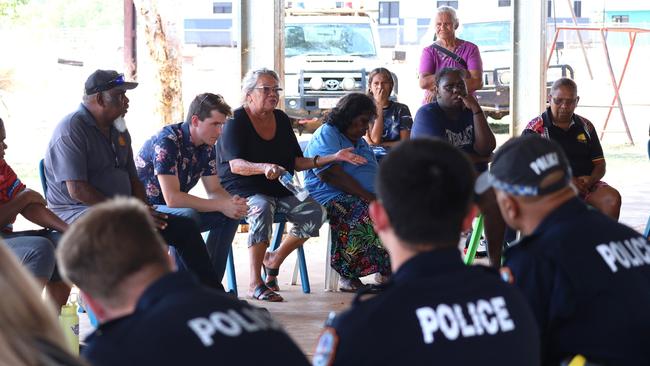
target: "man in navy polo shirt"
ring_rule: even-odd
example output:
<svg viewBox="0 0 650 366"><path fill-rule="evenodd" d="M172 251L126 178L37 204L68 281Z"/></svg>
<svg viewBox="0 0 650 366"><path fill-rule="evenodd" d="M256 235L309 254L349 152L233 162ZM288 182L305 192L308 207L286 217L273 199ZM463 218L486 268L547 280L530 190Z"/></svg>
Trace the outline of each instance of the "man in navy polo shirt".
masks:
<svg viewBox="0 0 650 366"><path fill-rule="evenodd" d="M578 198L571 184L571 169L561 147L551 140L532 135L509 140L495 154L490 172L481 176L477 183L477 191L492 185L496 191L498 203L507 223L521 232L524 238L505 252L506 260L502 272L504 277L521 289L528 300L538 321L542 342L543 364L554 365L579 354L592 363L607 365L646 365L650 359L650 257L650 243L637 232L588 207Z"/></svg>
<svg viewBox="0 0 650 366"><path fill-rule="evenodd" d="M537 134L555 141L562 147L571 165L573 177L573 185L579 190L579 196L589 204L615 220L619 218L621 203L621 197L618 191L601 180L604 176L606 171L606 164L602 148L599 141L596 130L592 123L585 118L574 113L579 99L577 92L577 84L569 78L562 78L555 81L552 86L548 98L549 106L543 114L530 121L522 134Z"/></svg>
<svg viewBox="0 0 650 366"><path fill-rule="evenodd" d="M511 365L539 365L538 331L532 314L524 299L516 288L502 282L495 271L486 267L463 265L458 246L461 230L469 228L477 210L472 205L474 174L470 161L460 151L446 142L429 139L403 141L382 161L376 181L378 199L371 203L369 212L375 229L390 256L393 273L390 281L376 297L364 300L358 295L350 309L329 321L318 343L313 361L314 365Z"/></svg>
<svg viewBox="0 0 650 366"><path fill-rule="evenodd" d="M218 279L221 281L224 273L228 254L240 219L246 216L248 207L245 199L237 196L231 196L220 184L216 168L216 153L215 144L221 133L227 117L231 115L231 108L220 95L204 93L196 96L190 105L185 122L166 126L144 144L135 160L138 175L144 186L149 203L155 205L158 211L188 217L195 220L201 231L210 231L206 241L206 246ZM200 178L208 197L203 198L188 193L198 182Z"/></svg>
<svg viewBox="0 0 650 366"><path fill-rule="evenodd" d="M146 202L144 187L138 178L134 162L130 135L123 120L130 104L125 91L134 88L139 84L125 81L123 75L111 70L96 70L87 79L82 103L77 110L67 116L56 126L45 155L45 174L47 182L47 197L48 207L64 221L69 224L75 221L93 205L115 196L133 196ZM161 233L166 241L175 247L186 266L198 275L204 284L217 288L223 288L212 267L198 228L191 219L153 212L155 216Z"/></svg>
<svg viewBox="0 0 650 366"><path fill-rule="evenodd" d="M135 198L118 198L98 205L72 225L61 241L57 255L64 277L79 287L83 298L100 322L99 328L86 339L87 345L81 353L95 366L129 365L308 365L307 360L300 350L268 312L251 306L220 292L200 286L185 272L172 273L164 245L145 206Z"/></svg>

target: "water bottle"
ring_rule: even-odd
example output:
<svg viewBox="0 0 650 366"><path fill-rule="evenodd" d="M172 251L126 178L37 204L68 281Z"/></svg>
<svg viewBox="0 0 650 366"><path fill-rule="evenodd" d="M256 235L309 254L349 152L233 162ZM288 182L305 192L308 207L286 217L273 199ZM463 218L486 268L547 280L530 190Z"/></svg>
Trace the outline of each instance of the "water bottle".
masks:
<svg viewBox="0 0 650 366"><path fill-rule="evenodd" d="M297 182L294 178L289 172L285 172L278 178L281 184L292 193L293 193L295 197L299 199L300 201L304 201L309 195L308 189L303 188L301 184Z"/></svg>
<svg viewBox="0 0 650 366"><path fill-rule="evenodd" d="M59 316L59 321L64 333L65 338L68 345L69 349L73 354L78 355L79 353L79 318L76 311L76 303L69 303L61 306L61 312Z"/></svg>

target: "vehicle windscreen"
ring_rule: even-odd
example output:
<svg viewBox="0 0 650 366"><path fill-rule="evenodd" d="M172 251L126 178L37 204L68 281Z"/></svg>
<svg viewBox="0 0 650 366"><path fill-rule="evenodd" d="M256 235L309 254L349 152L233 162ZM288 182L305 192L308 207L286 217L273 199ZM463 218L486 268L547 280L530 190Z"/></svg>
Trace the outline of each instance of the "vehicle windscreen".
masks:
<svg viewBox="0 0 650 366"><path fill-rule="evenodd" d="M470 23L462 24L462 28L459 34L459 38L475 43L481 50L481 52L490 51L498 51L510 49L510 21L500 21L498 22L492 22Z"/></svg>
<svg viewBox="0 0 650 366"><path fill-rule="evenodd" d="M290 57L298 55L317 55L340 56L352 55L359 56L375 56L376 54L371 27L367 24L290 24L285 26L285 57Z"/></svg>

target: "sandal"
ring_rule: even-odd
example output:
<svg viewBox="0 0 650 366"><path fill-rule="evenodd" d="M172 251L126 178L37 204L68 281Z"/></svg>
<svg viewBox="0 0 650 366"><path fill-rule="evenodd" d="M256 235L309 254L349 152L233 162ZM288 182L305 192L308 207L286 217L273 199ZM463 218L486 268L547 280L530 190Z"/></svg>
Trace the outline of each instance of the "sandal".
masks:
<svg viewBox="0 0 650 366"><path fill-rule="evenodd" d="M272 290L264 284L260 284L255 288L251 298L262 301L275 302L282 302L283 300L282 296L281 296Z"/></svg>
<svg viewBox="0 0 650 366"><path fill-rule="evenodd" d="M279 274L279 268L271 268L264 266L263 265L264 272L267 277L271 276L275 277L272 279L265 282L266 286L270 289L275 292L280 291L280 289L277 281L277 277Z"/></svg>
<svg viewBox="0 0 650 366"><path fill-rule="evenodd" d="M357 292L357 291L365 286L361 281L359 278L352 278L340 277L339 282L339 290L342 292Z"/></svg>
<svg viewBox="0 0 650 366"><path fill-rule="evenodd" d="M375 272L374 278L375 282L380 285L385 284L389 281L390 277L390 275L384 275L378 272L376 274Z"/></svg>

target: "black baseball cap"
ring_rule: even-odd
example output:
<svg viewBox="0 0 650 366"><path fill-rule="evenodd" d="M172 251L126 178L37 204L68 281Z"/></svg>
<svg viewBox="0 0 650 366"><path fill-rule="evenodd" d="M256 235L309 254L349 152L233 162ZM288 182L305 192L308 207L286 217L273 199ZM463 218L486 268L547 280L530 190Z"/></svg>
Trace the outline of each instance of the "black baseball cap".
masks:
<svg viewBox="0 0 650 366"><path fill-rule="evenodd" d="M475 185L476 193L481 194L491 187L516 196L540 196L560 190L570 184L572 175L569 163L561 147L555 142L537 135L527 135L521 137L510 139L496 151L489 172L485 172L479 176ZM552 173L561 172L555 179L549 177Z"/></svg>
<svg viewBox="0 0 650 366"><path fill-rule="evenodd" d="M115 88L119 88L125 90L133 89L138 86L138 82L128 82L124 80L124 75L113 70L97 70L88 77L85 83L85 94L89 95L109 90Z"/></svg>

